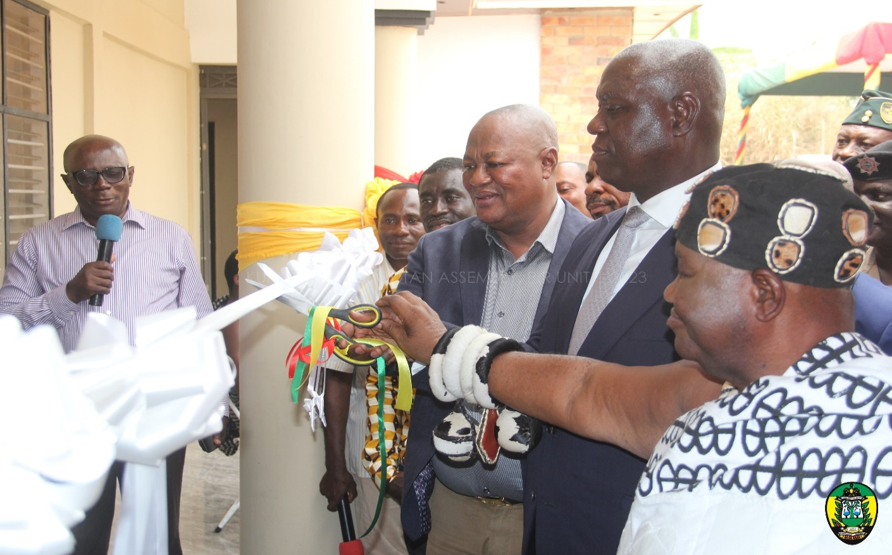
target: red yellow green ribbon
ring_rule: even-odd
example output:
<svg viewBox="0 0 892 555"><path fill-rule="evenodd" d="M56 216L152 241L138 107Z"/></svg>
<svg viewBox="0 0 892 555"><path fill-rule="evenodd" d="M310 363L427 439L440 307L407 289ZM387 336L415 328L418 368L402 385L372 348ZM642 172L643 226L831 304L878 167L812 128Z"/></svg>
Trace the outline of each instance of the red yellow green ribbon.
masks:
<svg viewBox="0 0 892 555"><path fill-rule="evenodd" d="M333 307L316 306L310 309L303 339L292 348L285 361L292 379L291 393L293 402L298 403L301 388L305 382L304 374L308 373L307 369L319 364L319 355L324 347L331 354L334 349L334 341L326 340L324 336L326 319ZM360 338L353 341L371 346L387 345L392 351L397 362L399 373L398 390L395 408L408 412L411 408L412 400L411 374L407 358L400 348L383 341L369 338ZM383 357L377 357L375 361L377 372L378 396L378 405L377 414L379 447L382 462L386 460L386 445L384 415L385 387L385 363ZM383 463L377 505L372 522L362 537L368 535L377 523L386 493L387 477L387 465Z"/></svg>
<svg viewBox="0 0 892 555"><path fill-rule="evenodd" d="M333 307L327 307L322 306L310 308L309 314L302 344L307 345L307 338L309 338L310 352L309 362L304 362L302 359L298 361L293 376L291 390L292 400L295 404L299 402L300 389L305 382L304 375L305 371L309 375L307 368L311 368L319 363L319 355L321 351L324 338L325 323L329 313Z"/></svg>

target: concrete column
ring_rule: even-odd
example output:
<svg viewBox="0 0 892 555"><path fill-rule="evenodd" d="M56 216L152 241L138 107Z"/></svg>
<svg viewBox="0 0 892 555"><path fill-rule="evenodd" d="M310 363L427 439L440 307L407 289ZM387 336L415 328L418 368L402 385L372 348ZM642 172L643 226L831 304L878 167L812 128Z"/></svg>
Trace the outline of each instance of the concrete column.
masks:
<svg viewBox="0 0 892 555"><path fill-rule="evenodd" d="M417 68L417 32L415 28L388 26L375 27L375 163L406 176L424 168L412 167L413 149L411 123L414 109L413 100L416 96Z"/></svg>
<svg viewBox="0 0 892 555"><path fill-rule="evenodd" d="M296 2L292 0L243 1L238 3L238 56L239 202L266 201L361 208L363 203L362 184L370 179L373 162L374 118L374 5L372 0L328 0L324 2ZM241 552L253 554L335 553L341 538L336 514L327 512L317 487L324 471L322 430L313 435L301 406L292 404L284 362L287 351L303 331L305 320L283 306L270 304L242 320L240 327L242 424L241 485ZM245 293L254 291L247 283Z"/></svg>

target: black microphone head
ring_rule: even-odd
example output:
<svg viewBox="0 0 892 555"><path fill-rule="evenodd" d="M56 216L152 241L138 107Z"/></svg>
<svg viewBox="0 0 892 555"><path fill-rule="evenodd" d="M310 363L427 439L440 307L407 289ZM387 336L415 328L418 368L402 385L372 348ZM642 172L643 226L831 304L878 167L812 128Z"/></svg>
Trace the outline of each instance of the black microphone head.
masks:
<svg viewBox="0 0 892 555"><path fill-rule="evenodd" d="M121 219L117 216L109 214L105 214L99 218L95 227L97 240L107 240L115 242L120 240L123 230L123 224Z"/></svg>

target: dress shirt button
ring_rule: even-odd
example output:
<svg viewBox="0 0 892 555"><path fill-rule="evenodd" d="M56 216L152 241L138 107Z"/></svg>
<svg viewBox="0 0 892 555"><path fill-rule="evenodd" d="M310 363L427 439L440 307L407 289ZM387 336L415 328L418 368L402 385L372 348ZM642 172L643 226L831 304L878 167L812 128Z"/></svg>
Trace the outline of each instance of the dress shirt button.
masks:
<svg viewBox="0 0 892 555"><path fill-rule="evenodd" d="M555 427L552 425L548 425L547 429L549 434L553 435L555 432Z"/></svg>
<svg viewBox="0 0 892 555"><path fill-rule="evenodd" d="M530 500L533 502L535 502L536 498L536 493L533 489L533 491L531 491Z"/></svg>
<svg viewBox="0 0 892 555"><path fill-rule="evenodd" d="M514 271L513 269L508 269L506 273L509 275L513 275Z"/></svg>
<svg viewBox="0 0 892 555"><path fill-rule="evenodd" d="M497 315L499 318L503 318L505 315L506 314L502 311L499 311L497 314Z"/></svg>

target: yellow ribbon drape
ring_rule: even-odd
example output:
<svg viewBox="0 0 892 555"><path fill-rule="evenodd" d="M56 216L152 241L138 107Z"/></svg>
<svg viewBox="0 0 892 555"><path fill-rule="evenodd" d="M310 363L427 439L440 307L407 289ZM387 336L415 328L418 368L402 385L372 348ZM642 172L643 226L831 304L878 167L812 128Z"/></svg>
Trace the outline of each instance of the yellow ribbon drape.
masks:
<svg viewBox="0 0 892 555"><path fill-rule="evenodd" d="M239 204L237 208L239 270L259 261L281 255L316 250L320 245L325 232L333 233L342 242L351 230L375 226L377 202L383 192L400 182L381 178L376 178L365 185L365 207L363 211L341 207L321 207L286 203L266 202L251 202Z"/></svg>
<svg viewBox="0 0 892 555"><path fill-rule="evenodd" d="M325 231L332 233L342 241L346 238L350 230L362 228L362 217L360 212L354 209L339 207L320 207L285 203L263 202L240 203L237 208L238 244L238 257L241 269L261 260L290 253L316 250L320 245Z"/></svg>

